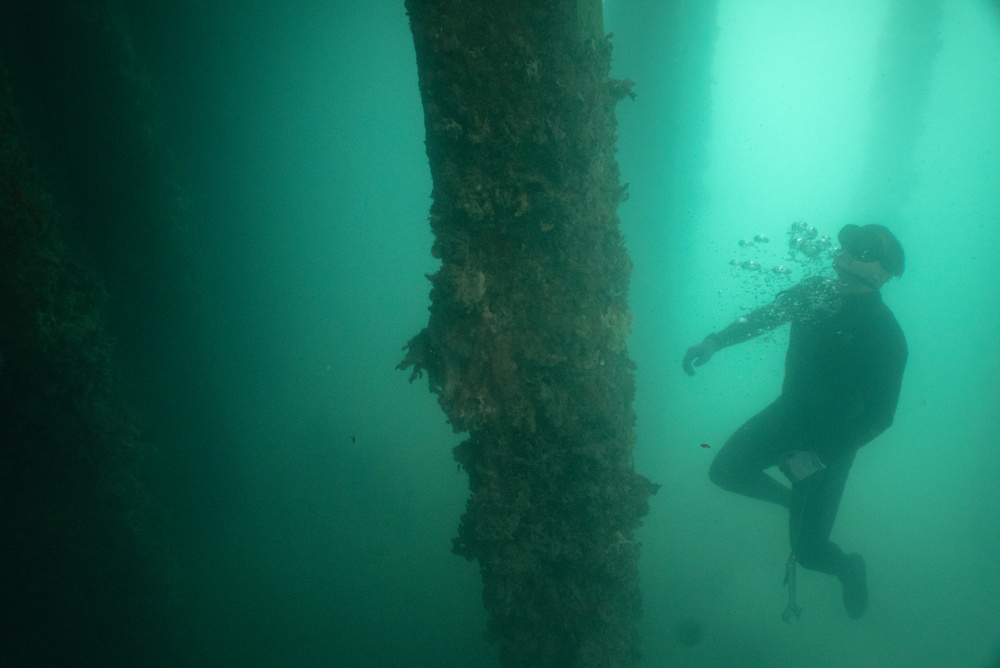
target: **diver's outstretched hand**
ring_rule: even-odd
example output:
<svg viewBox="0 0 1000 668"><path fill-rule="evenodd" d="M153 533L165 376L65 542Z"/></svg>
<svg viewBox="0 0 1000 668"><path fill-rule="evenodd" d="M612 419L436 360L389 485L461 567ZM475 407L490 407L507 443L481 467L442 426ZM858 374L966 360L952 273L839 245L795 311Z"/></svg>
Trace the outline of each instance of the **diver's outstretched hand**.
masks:
<svg viewBox="0 0 1000 668"><path fill-rule="evenodd" d="M689 348L683 359L682 365L685 372L690 376L695 375L693 366L702 366L710 360L714 353L718 351L719 347L710 337L706 337L702 342Z"/></svg>

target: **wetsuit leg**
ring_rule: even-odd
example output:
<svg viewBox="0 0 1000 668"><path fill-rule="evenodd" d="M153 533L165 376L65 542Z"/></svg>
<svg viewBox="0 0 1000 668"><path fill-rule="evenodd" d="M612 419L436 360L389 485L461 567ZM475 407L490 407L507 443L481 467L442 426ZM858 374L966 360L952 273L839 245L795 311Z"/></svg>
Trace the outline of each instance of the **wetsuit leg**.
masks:
<svg viewBox="0 0 1000 668"><path fill-rule="evenodd" d="M829 540L849 473L856 453L851 453L828 463L826 467L792 486L789 522L791 547L799 563L806 568L826 573L839 575L844 565L845 555L839 547Z"/></svg>
<svg viewBox="0 0 1000 668"><path fill-rule="evenodd" d="M779 457L793 448L790 439L793 430L779 403L774 402L739 428L722 447L713 461L709 471L710 480L723 489L753 498L771 502L789 508L790 489L763 471L774 465Z"/></svg>

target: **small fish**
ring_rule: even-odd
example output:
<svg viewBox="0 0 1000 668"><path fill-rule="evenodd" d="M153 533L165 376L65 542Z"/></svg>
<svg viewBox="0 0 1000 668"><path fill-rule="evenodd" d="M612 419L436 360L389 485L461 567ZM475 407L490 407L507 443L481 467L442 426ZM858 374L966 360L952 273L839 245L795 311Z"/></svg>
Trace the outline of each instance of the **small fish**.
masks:
<svg viewBox="0 0 1000 668"><path fill-rule="evenodd" d="M356 443L356 436L352 435L351 437L351 441L352 443Z"/></svg>
<svg viewBox="0 0 1000 668"><path fill-rule="evenodd" d="M711 447L710 445L706 443L702 443L699 447L707 449Z"/></svg>

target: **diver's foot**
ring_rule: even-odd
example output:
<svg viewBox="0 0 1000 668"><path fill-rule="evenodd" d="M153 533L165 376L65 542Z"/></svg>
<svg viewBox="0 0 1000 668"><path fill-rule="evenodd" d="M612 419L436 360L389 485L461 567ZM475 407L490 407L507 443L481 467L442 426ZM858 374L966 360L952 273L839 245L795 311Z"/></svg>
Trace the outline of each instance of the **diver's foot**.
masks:
<svg viewBox="0 0 1000 668"><path fill-rule="evenodd" d="M861 555L856 553L845 557L843 570L839 577L843 585L843 600L846 612L853 619L859 619L867 608L869 596L868 592L865 562Z"/></svg>

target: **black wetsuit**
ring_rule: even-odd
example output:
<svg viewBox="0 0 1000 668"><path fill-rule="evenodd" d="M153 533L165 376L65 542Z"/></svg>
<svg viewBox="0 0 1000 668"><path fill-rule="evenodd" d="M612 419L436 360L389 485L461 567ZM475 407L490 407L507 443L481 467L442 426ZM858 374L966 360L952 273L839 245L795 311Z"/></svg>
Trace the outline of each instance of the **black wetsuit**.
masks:
<svg viewBox="0 0 1000 668"><path fill-rule="evenodd" d="M791 328L781 397L738 429L720 450L710 470L711 479L725 489L789 506L791 547L802 566L837 575L845 559L842 551L829 540L842 494L856 451L890 426L897 406L907 354L906 342L899 325L878 291L859 294L843 293L837 280L813 277L778 295L773 303L755 311L710 337L721 346L738 344L790 321ZM763 471L792 450L815 451L826 467L793 484L791 493Z"/></svg>

